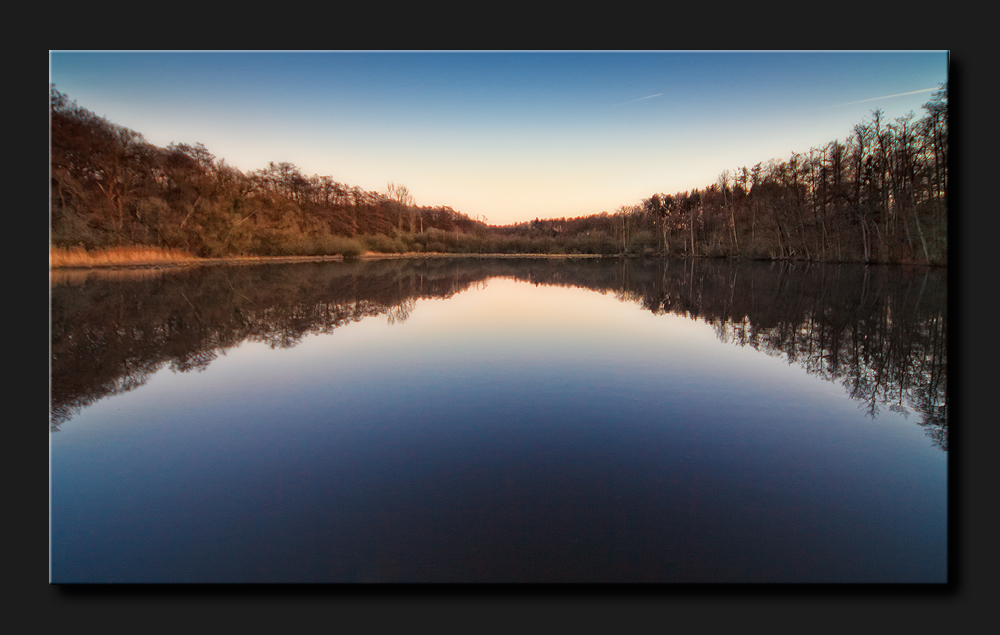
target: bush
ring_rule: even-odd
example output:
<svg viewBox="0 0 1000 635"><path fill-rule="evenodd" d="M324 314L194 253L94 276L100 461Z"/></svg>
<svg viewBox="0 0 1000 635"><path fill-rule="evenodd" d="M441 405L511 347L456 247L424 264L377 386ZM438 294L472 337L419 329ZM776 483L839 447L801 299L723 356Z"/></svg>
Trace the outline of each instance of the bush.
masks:
<svg viewBox="0 0 1000 635"><path fill-rule="evenodd" d="M60 247L79 247L90 250L109 246L110 242L105 233L95 229L72 210L58 213L53 211L50 238L52 245Z"/></svg>
<svg viewBox="0 0 1000 635"><path fill-rule="evenodd" d="M362 237L363 244L368 250L381 253L400 253L406 250L405 245L402 240L381 234L367 235Z"/></svg>

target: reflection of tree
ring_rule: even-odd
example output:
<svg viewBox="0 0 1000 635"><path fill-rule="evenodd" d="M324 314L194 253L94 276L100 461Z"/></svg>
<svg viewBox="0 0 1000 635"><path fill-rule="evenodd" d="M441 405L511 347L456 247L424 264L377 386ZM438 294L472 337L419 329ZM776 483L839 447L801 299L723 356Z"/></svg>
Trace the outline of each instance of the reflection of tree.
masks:
<svg viewBox="0 0 1000 635"><path fill-rule="evenodd" d="M99 399L138 387L163 366L182 372L205 369L220 353L245 341L265 343L273 348L291 348L309 334L326 333L369 316L386 315L392 323L405 321L418 297L447 297L467 287L473 279L440 270L442 263L429 261L425 267L406 267L400 262L338 264L333 267L318 264L240 267L207 267L186 271L165 272L154 278L91 277L82 283L54 283L51 292L51 402L50 425L55 429L76 412Z"/></svg>
<svg viewBox="0 0 1000 635"><path fill-rule="evenodd" d="M692 260L621 260L613 263L583 262L551 270L546 281L541 263L535 263L529 279L537 283L573 284L613 294L618 300L633 302L657 314L674 313L710 323L723 341L777 355L819 377L842 384L852 398L858 400L873 419L883 410L919 414L930 438L942 449L947 449L947 273L943 269L744 262L696 259Z"/></svg>
<svg viewBox="0 0 1000 635"><path fill-rule="evenodd" d="M400 303L389 308L387 312L388 317L387 320L389 324L400 324L406 321L415 307L415 302L413 298L408 298Z"/></svg>
<svg viewBox="0 0 1000 635"><path fill-rule="evenodd" d="M369 316L385 316L391 325L408 319L418 298L450 296L492 277L508 277L532 283L582 287L605 293L658 314L673 313L710 323L721 340L780 356L821 378L841 383L873 418L883 409L918 413L928 434L944 450L947 446L947 336L945 271L855 265L799 265L698 260L646 261L583 259L426 259L243 267L206 267L131 280L93 278L81 283L52 283L52 424L54 428L97 399L137 387L162 366L183 372L206 368L218 354L245 341L263 342L274 348L292 348L308 334L326 333Z"/></svg>
<svg viewBox="0 0 1000 635"><path fill-rule="evenodd" d="M661 279L642 294L644 307L658 313L673 312L710 322L721 340L779 355L817 376L843 384L852 398L862 402L869 416L877 417L883 408L902 413L920 412L929 435L944 450L947 446L946 272L937 270L906 271L894 268L857 265L791 266L787 264L737 264L722 262L693 262L662 267Z"/></svg>

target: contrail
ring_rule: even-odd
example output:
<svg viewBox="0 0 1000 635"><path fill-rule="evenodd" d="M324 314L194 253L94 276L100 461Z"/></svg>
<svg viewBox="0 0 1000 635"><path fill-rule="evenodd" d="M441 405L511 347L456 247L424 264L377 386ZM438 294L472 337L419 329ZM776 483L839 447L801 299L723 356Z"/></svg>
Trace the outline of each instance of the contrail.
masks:
<svg viewBox="0 0 1000 635"><path fill-rule="evenodd" d="M625 103L633 103L639 101L656 97L661 96L665 93L661 92L651 95L650 95L636 99L631 100Z"/></svg>
<svg viewBox="0 0 1000 635"><path fill-rule="evenodd" d="M912 91L889 95L872 98L839 104L837 106L851 105L856 104L874 101L882 99L894 98L896 97L909 95L938 90L938 88L929 88L927 89L923 89Z"/></svg>

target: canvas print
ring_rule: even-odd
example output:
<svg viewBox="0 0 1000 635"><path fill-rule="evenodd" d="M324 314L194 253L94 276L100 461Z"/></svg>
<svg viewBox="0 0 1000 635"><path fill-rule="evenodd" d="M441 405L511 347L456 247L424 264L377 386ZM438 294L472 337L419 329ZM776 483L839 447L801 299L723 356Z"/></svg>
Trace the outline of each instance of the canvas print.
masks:
<svg viewBox="0 0 1000 635"><path fill-rule="evenodd" d="M942 585L948 583L948 51L350 51L70 51L50 50L50 247L50 584L455 584Z"/></svg>

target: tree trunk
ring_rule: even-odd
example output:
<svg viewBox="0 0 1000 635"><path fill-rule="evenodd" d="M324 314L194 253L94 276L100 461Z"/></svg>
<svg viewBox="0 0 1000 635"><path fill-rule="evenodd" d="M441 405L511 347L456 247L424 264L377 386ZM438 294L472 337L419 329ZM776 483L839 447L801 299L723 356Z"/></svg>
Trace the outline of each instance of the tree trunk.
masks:
<svg viewBox="0 0 1000 635"><path fill-rule="evenodd" d="M919 217L915 208L913 215L922 247L925 259L925 260L929 265L930 260L927 246L923 231L920 224Z"/></svg>

